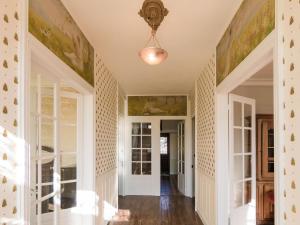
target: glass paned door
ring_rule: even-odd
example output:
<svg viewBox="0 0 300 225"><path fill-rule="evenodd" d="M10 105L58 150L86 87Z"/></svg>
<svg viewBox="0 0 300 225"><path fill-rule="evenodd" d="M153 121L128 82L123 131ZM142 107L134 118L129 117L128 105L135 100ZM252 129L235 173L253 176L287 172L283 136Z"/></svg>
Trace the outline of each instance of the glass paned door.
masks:
<svg viewBox="0 0 300 225"><path fill-rule="evenodd" d="M30 87L31 102L30 108L31 118L30 131L31 135L31 200L32 204L31 215L31 224L56 224L57 212L57 208L59 204L59 186L57 184L59 178L58 141L58 122L57 118L58 112L56 97L58 94L58 90L59 86L57 81L38 75L31 75L31 89Z"/></svg>
<svg viewBox="0 0 300 225"><path fill-rule="evenodd" d="M70 209L76 206L78 176L77 165L77 158L81 134L79 115L81 111L80 94L70 87L66 88L59 80L52 76L33 73L30 80L30 111L31 115L30 126L31 165L31 225L42 225L68 223L72 218L72 214Z"/></svg>
<svg viewBox="0 0 300 225"><path fill-rule="evenodd" d="M242 96L230 95L229 97L230 107L229 114L230 118L229 121L230 155L230 177L231 215L231 225L252 225L256 224L256 164L255 160L256 154L255 135L255 100L243 97Z"/></svg>

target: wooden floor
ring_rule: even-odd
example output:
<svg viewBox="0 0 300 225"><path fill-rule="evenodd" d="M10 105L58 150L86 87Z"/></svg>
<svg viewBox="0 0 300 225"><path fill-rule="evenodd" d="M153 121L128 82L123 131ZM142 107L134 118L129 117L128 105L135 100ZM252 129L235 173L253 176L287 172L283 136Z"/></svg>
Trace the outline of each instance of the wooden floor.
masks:
<svg viewBox="0 0 300 225"><path fill-rule="evenodd" d="M194 211L194 200L190 198L187 198L181 195L177 189L176 181L176 177L162 177L161 188L161 197L139 196L135 196L119 197L119 207L120 209L118 214L109 225L204 225Z"/></svg>

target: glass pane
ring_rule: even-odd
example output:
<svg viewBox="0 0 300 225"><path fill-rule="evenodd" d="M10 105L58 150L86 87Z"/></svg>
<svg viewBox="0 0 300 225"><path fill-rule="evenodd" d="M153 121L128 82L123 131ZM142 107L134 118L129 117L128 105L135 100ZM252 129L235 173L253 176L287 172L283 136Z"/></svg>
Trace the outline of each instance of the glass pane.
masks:
<svg viewBox="0 0 300 225"><path fill-rule="evenodd" d="M269 162L268 165L268 171L269 173L273 173L274 171L274 162Z"/></svg>
<svg viewBox="0 0 300 225"><path fill-rule="evenodd" d="M66 209L71 208L76 206L76 183L70 183L66 184L62 184L61 187L61 209Z"/></svg>
<svg viewBox="0 0 300 225"><path fill-rule="evenodd" d="M251 202L252 198L252 182L250 181L246 181L245 184L245 193L244 191L245 199L245 203L243 204L249 204Z"/></svg>
<svg viewBox="0 0 300 225"><path fill-rule="evenodd" d="M65 124L73 125L77 123L77 99L71 98L61 97L61 113L60 115L61 121L64 125Z"/></svg>
<svg viewBox="0 0 300 225"><path fill-rule="evenodd" d="M238 102L234 102L233 105L234 103L233 107L234 109L233 108L234 112L234 126L242 126L242 104Z"/></svg>
<svg viewBox="0 0 300 225"><path fill-rule="evenodd" d="M234 191L233 189L234 193L233 191L234 194L233 205L234 208L237 208L243 205L243 184L241 181L240 183L236 183L234 186Z"/></svg>
<svg viewBox="0 0 300 225"><path fill-rule="evenodd" d="M143 136L142 139L142 147L145 148L151 148L151 136Z"/></svg>
<svg viewBox="0 0 300 225"><path fill-rule="evenodd" d="M184 123L181 124L182 130L182 136L184 136L185 132L185 128Z"/></svg>
<svg viewBox="0 0 300 225"><path fill-rule="evenodd" d="M251 130L244 130L244 152L247 153L251 153L252 151L252 145L250 144L252 144L251 140L252 142L251 134Z"/></svg>
<svg viewBox="0 0 300 225"><path fill-rule="evenodd" d="M142 126L142 131L143 135L151 135L151 130L152 126L151 128L151 123L143 123Z"/></svg>
<svg viewBox="0 0 300 225"><path fill-rule="evenodd" d="M240 129L236 128L235 130L234 128L234 153L242 153L242 129Z"/></svg>
<svg viewBox="0 0 300 225"><path fill-rule="evenodd" d="M132 150L132 161L141 161L141 150Z"/></svg>
<svg viewBox="0 0 300 225"><path fill-rule="evenodd" d="M42 202L42 214L49 213L54 211L54 197L50 197L52 198L46 200ZM44 223L41 224L46 224L46 218L48 218L48 214L47 217L42 217L42 222L44 219ZM53 213L52 215L54 215Z"/></svg>
<svg viewBox="0 0 300 225"><path fill-rule="evenodd" d="M182 165L182 174L186 173L185 172L185 164L183 160Z"/></svg>
<svg viewBox="0 0 300 225"><path fill-rule="evenodd" d="M53 185L48 185L46 186L42 186L42 188L41 193L42 191L41 196L43 197L48 195L52 193L53 193Z"/></svg>
<svg viewBox="0 0 300 225"><path fill-rule="evenodd" d="M268 147L274 147L274 129L269 129L268 132Z"/></svg>
<svg viewBox="0 0 300 225"><path fill-rule="evenodd" d="M39 137L38 130L38 117L36 116L31 116L30 125L30 145L31 155L32 161L38 154L39 147L38 144L38 135Z"/></svg>
<svg viewBox="0 0 300 225"><path fill-rule="evenodd" d="M167 155L168 153L168 138L166 137L160 137L160 154Z"/></svg>
<svg viewBox="0 0 300 225"><path fill-rule="evenodd" d="M46 156L47 155L53 155L54 153L54 121L52 120L46 119L42 119L41 130L41 141L42 155Z"/></svg>
<svg viewBox="0 0 300 225"><path fill-rule="evenodd" d="M132 175L140 175L141 173L141 163L137 163L133 162L132 165Z"/></svg>
<svg viewBox="0 0 300 225"><path fill-rule="evenodd" d="M273 148L268 148L268 157L270 158L274 158L274 148L272 147Z"/></svg>
<svg viewBox="0 0 300 225"><path fill-rule="evenodd" d="M50 116L54 116L54 83L45 79L42 75L41 77L41 111L42 115Z"/></svg>
<svg viewBox="0 0 300 225"><path fill-rule="evenodd" d="M141 137L139 136L132 136L132 148L141 148Z"/></svg>
<svg viewBox="0 0 300 225"><path fill-rule="evenodd" d="M30 111L35 115L39 114L38 113L38 76L36 74L32 74L30 78Z"/></svg>
<svg viewBox="0 0 300 225"><path fill-rule="evenodd" d="M252 157L250 156L245 156L245 165L244 163L245 167L245 173L244 177L247 178L251 178L252 176Z"/></svg>
<svg viewBox="0 0 300 225"><path fill-rule="evenodd" d="M61 152L76 152L77 150L77 127L75 126L68 125L64 125L62 124L60 132L61 142Z"/></svg>
<svg viewBox="0 0 300 225"><path fill-rule="evenodd" d="M247 127L251 127L252 125L252 107L251 105L245 104L244 107L244 126Z"/></svg>
<svg viewBox="0 0 300 225"><path fill-rule="evenodd" d="M67 154L61 156L61 180L73 180L77 178L77 163L76 154Z"/></svg>
<svg viewBox="0 0 300 225"><path fill-rule="evenodd" d="M132 134L135 135L140 135L141 133L141 124L139 123L132 123Z"/></svg>
<svg viewBox="0 0 300 225"><path fill-rule="evenodd" d="M234 172L233 177L235 182L236 181L241 180L243 177L243 157L241 156L234 156Z"/></svg>
<svg viewBox="0 0 300 225"><path fill-rule="evenodd" d="M42 162L42 183L46 183L53 182L54 165L54 159L50 159L52 158L48 159L44 159Z"/></svg>
<svg viewBox="0 0 300 225"><path fill-rule="evenodd" d="M142 161L151 161L151 150L149 149L147 150L143 150L142 153Z"/></svg>
<svg viewBox="0 0 300 225"><path fill-rule="evenodd" d="M151 163L143 163L142 165L142 169L143 175L151 175Z"/></svg>

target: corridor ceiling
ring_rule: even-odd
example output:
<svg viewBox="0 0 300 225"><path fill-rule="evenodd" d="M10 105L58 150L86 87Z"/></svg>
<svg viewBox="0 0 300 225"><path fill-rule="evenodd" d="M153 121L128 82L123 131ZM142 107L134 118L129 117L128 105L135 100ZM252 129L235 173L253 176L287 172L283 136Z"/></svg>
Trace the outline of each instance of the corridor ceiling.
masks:
<svg viewBox="0 0 300 225"><path fill-rule="evenodd" d="M240 4L242 0L163 0L165 6L170 12L163 22L157 34L159 40L162 47L167 50L169 54L169 58L160 65L154 66L146 65L138 56L138 51L143 48L150 35L150 29L143 19L137 14L142 6L144 0L62 0L65 5L94 47L96 51L100 54L108 68L118 80L126 93L134 95L159 94L187 94L192 89L194 81L200 74L201 70L214 51L215 47Z"/></svg>

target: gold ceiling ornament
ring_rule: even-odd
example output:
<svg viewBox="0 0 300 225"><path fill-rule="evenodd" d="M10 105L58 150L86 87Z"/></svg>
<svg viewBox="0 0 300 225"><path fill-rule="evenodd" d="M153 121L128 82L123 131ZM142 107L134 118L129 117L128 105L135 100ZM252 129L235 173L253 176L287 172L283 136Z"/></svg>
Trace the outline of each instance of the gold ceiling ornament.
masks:
<svg viewBox="0 0 300 225"><path fill-rule="evenodd" d="M143 4L142 8L139 12L139 15L144 18L144 19L148 24L151 28L151 34L149 39L145 46L139 53L140 58L146 63L150 65L155 65L159 64L165 60L168 56L168 55L167 51L162 48L161 47L156 37L156 33L158 29L165 17L166 16L167 16L169 12L164 6L163 2L160 0L145 0Z"/></svg>
<svg viewBox="0 0 300 225"><path fill-rule="evenodd" d="M143 4L142 8L139 12L139 15L144 18L144 19L152 29L156 31L164 19L164 17L168 15L169 11L164 6L163 2L160 0L145 0Z"/></svg>

